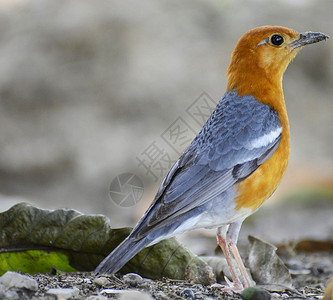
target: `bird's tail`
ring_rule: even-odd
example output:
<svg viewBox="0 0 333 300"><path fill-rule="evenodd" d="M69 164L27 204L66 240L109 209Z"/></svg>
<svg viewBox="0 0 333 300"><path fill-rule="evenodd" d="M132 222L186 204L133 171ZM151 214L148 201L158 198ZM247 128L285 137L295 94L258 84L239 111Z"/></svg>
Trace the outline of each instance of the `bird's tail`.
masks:
<svg viewBox="0 0 333 300"><path fill-rule="evenodd" d="M105 273L112 274L116 273L119 270L133 257L146 246L149 242L144 238L137 241L133 240L130 235L111 252L97 267L94 272L97 274L101 274Z"/></svg>

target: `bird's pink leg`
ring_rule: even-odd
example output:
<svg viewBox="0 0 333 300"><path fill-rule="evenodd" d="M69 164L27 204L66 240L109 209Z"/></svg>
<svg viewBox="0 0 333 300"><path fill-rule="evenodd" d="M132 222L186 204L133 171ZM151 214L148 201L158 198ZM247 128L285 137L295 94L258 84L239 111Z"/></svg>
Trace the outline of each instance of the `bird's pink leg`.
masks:
<svg viewBox="0 0 333 300"><path fill-rule="evenodd" d="M251 286L251 281L246 270L242 260L239 253L238 249L236 245L231 239L227 238L227 243L230 248L233 255L244 280L244 288L247 288Z"/></svg>
<svg viewBox="0 0 333 300"><path fill-rule="evenodd" d="M224 254L228 264L231 274L233 282L233 286L231 287L230 288L235 291L241 291L243 290L243 286L236 272L235 267L232 260L228 246L225 239L219 234L217 234L217 239L220 246Z"/></svg>

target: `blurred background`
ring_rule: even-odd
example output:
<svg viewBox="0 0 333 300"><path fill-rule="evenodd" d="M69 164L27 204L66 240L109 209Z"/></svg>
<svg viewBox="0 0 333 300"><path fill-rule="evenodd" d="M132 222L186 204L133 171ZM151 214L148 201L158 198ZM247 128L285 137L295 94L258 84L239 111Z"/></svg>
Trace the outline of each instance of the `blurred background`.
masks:
<svg viewBox="0 0 333 300"><path fill-rule="evenodd" d="M281 0L275 1L253 0L222 1L214 0L145 0L141 1L85 0L0 0L0 211L5 210L17 202L24 201L46 208L73 208L85 213L107 214L113 227L133 226L152 200L164 175L181 152L200 129L209 112L223 95L226 87L225 73L229 63L231 53L240 36L250 29L267 24L291 27L297 31L321 31L333 37L333 2L329 0ZM333 175L333 42L329 41L305 47L288 69L284 78L284 90L291 126L291 159L287 173L276 194L245 225L241 238L245 238L247 233L256 234L273 242L308 236L333 239L333 201ZM110 183L122 173L136 174L144 186L144 194L127 207L117 204L109 196ZM208 236L216 232L205 231Z"/></svg>

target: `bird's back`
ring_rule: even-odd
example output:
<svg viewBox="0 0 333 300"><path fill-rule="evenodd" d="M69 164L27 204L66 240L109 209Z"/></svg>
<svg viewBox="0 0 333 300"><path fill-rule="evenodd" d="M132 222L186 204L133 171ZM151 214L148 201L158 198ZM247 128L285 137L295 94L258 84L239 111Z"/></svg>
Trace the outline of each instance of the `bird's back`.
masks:
<svg viewBox="0 0 333 300"><path fill-rule="evenodd" d="M247 204L255 202L258 206L262 203L255 192L240 206L234 201L242 196L238 187L242 182L250 180L262 173L261 168L264 164L271 164L274 159L274 154L280 146L282 126L277 112L268 105L260 103L252 96L238 97L237 92L228 92L220 101L213 113L197 136L185 152L179 159L164 180L154 200L147 211L132 232L132 237L137 240L147 237L152 240L149 235L155 236L154 232L163 228L157 235L170 237L191 229L206 227L215 227L231 223L252 213L253 207ZM276 181L270 183L257 181L257 189L261 191L265 188L271 192L275 189ZM208 215L210 219L210 223L206 220Z"/></svg>

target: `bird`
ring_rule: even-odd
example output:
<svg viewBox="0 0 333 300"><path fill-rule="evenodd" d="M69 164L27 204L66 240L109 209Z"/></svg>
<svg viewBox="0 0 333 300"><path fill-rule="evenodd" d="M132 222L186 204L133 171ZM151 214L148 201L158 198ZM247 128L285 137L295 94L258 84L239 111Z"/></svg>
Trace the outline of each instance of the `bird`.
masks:
<svg viewBox="0 0 333 300"><path fill-rule="evenodd" d="M238 41L231 57L231 61L226 73L228 80L226 92L201 130L173 166L162 182L152 203L127 238L114 249L95 269L96 274L108 273L113 274L120 270L139 251L160 241L194 229L203 228L217 228L217 241L225 256L230 270L232 282L227 279L228 287L233 291L238 292L253 285L237 248L238 235L244 220L261 206L263 202L271 196L278 186L286 170L290 152L290 129L283 92L282 81L283 75L288 65L295 57L301 48L306 45L316 43L329 38L326 34L315 32L299 33L291 29L281 26L266 25L252 29L244 34Z"/></svg>

